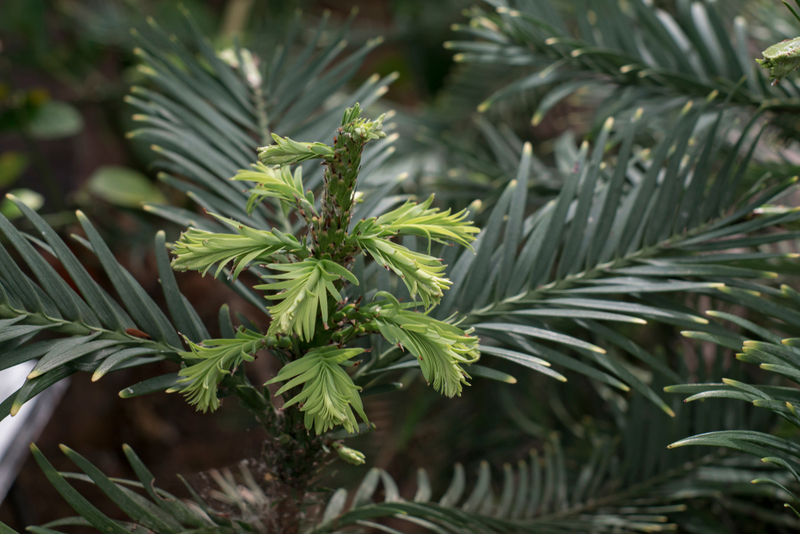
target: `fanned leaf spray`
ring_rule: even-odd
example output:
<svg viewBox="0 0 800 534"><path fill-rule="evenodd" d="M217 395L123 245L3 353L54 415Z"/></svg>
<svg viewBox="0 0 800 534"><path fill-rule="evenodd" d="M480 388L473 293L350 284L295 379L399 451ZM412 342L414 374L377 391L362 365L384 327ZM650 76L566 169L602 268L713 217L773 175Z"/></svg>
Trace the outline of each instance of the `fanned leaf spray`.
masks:
<svg viewBox="0 0 800 534"><path fill-rule="evenodd" d="M266 344L268 339L255 332L243 330L238 332L235 339L224 339L208 340L198 344L186 340L192 352L183 354L184 359L191 364L179 373L182 378L178 383L190 383L194 385L187 397L188 401L204 411L215 410L219 407L219 400L216 394L216 390L225 375L245 362L251 362L255 359L252 354Z"/></svg>
<svg viewBox="0 0 800 534"><path fill-rule="evenodd" d="M479 357L477 337L468 336L473 330L463 331L458 327L406 309L398 307L386 310L375 321L381 334L390 342L399 344L411 352L418 360L426 381L433 384L434 389L449 397L461 394L463 384L467 384L466 380L469 376L460 365L464 364L468 365L477 361Z"/></svg>

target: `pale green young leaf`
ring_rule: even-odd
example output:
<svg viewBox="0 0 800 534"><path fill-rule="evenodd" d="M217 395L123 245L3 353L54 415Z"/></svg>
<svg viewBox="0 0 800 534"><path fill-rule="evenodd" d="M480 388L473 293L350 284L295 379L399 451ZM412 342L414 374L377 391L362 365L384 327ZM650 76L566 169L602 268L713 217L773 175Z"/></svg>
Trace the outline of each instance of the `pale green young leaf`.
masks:
<svg viewBox="0 0 800 534"><path fill-rule="evenodd" d="M444 275L445 266L439 259L423 254L414 252L403 246L384 238L360 235L356 235L354 239L359 247L370 255L382 266L392 271L401 277L413 298L419 295L426 308L430 308L438 303L443 295L443 290L448 289L451 283Z"/></svg>
<svg viewBox="0 0 800 534"><path fill-rule="evenodd" d="M333 157L334 152L330 147L322 143L303 143L292 140L287 137L282 138L274 133L272 135L275 144L258 148L258 155L259 159L264 165L275 166L293 165L313 159L323 159Z"/></svg>
<svg viewBox="0 0 800 534"><path fill-rule="evenodd" d="M297 167L293 175L286 165L277 170L260 163L252 164L252 170L240 170L231 180L255 182L256 186L249 190L250 196L245 210L250 214L254 212L259 202L268 197L276 198L291 205L298 204L301 208L315 214L318 213L313 203L313 194L309 193L310 198L307 198L303 190L302 167Z"/></svg>
<svg viewBox="0 0 800 534"><path fill-rule="evenodd" d="M469 385L466 380L469 376L462 366L471 364L479 360L478 338L470 335L471 331L463 331L457 326L434 319L425 314L393 307L380 309L380 315L375 319L375 323L383 336L392 344L399 344L417 358L425 380L436 390L449 397L461 395L462 385Z"/></svg>
<svg viewBox="0 0 800 534"><path fill-rule="evenodd" d="M302 244L293 236L283 234L276 230L270 231L258 230L237 222L218 217L236 230L236 234L214 233L190 227L174 245L172 267L177 271L192 270L200 271L204 276L214 265L218 266L213 276L218 276L228 264L233 263L231 275L234 280L240 275L243 270L253 263L272 261L273 255L283 252L297 252L302 254Z"/></svg>
<svg viewBox="0 0 800 534"><path fill-rule="evenodd" d="M224 377L244 362L251 362L254 358L252 354L263 347L274 344L274 340L252 331L240 330L234 339L213 339L197 344L187 340L191 351L180 354L188 365L179 372L180 379L178 383L182 392L187 396L188 402L204 412L216 410L220 404L217 394L217 388Z"/></svg>
<svg viewBox="0 0 800 534"><path fill-rule="evenodd" d="M374 223L384 227L381 236L388 235L414 235L426 238L428 242L428 253L430 253L430 241L436 241L442 243L456 243L472 250L470 243L475 240L474 234L480 233L480 229L467 220L468 213L466 209L454 214L449 209L443 212L436 208L430 208L434 198L433 194L421 204L409 201L395 210L378 217Z"/></svg>
<svg viewBox="0 0 800 534"><path fill-rule="evenodd" d="M273 318L268 334L289 334L294 333L308 342L314 337L317 319L321 316L323 324L327 323L329 315L328 304L329 295L338 302L343 299L335 283L342 277L357 285L358 281L349 271L331 261L309 258L302 262L289 264L270 264L267 268L284 273L271 278L285 281L256 286L256 288L267 291L282 290L277 294L265 296L268 300L282 301L268 309Z"/></svg>
<svg viewBox="0 0 800 534"><path fill-rule="evenodd" d="M385 118L385 114L381 115L374 121L360 117L361 107L358 102L352 107L346 109L343 115L341 126L342 131L347 134L357 137L364 141L375 140L387 137L383 129L383 122Z"/></svg>
<svg viewBox="0 0 800 534"><path fill-rule="evenodd" d="M276 377L266 383L270 384L281 382L285 384L277 391L276 396L302 385L302 391L286 403L284 408L300 403L300 410L305 413L305 427L320 435L340 424L351 434L359 428L354 413L354 410L364 422L368 422L359 394L359 389L341 366L348 364L352 358L365 351L361 349L339 349L335 345L312 349L301 358L284 366Z"/></svg>

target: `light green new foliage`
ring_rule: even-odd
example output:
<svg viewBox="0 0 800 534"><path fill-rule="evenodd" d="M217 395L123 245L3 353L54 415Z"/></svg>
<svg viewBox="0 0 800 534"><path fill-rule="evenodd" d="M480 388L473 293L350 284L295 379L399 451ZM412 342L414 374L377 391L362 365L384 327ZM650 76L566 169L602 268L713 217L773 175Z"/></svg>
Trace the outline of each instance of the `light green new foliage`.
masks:
<svg viewBox="0 0 800 534"><path fill-rule="evenodd" d="M344 370L342 365L353 365L352 358L364 352L364 349L337 349L334 345L313 349L300 359L285 365L276 377L266 384L284 382L284 386L275 394L279 395L303 384L303 390L284 405L284 409L298 403L302 403L301 411L305 414L305 428L313 428L317 434L321 434L340 424L351 433L357 429L357 423L353 410L359 415L364 422L368 422L358 391L360 390Z"/></svg>
<svg viewBox="0 0 800 534"><path fill-rule="evenodd" d="M276 144L263 147L258 149L259 158L271 165L291 165L303 162L312 159L324 157L329 157L333 155L333 150L329 147L321 143L303 143L294 141L288 138L283 138L273 133L272 137Z"/></svg>
<svg viewBox="0 0 800 534"><path fill-rule="evenodd" d="M179 376L183 377L179 382L185 385L182 390L187 397L189 403L197 406L198 410L205 412L209 410L214 411L219 407L219 400L217 396L217 388L225 376L244 362L250 362L254 360L252 353L270 344L268 338L258 333L247 330L242 330L236 333L236 339L219 339L207 340L200 344L196 344L186 339L190 351L182 355L184 359L189 365L179 372Z"/></svg>
<svg viewBox="0 0 800 534"><path fill-rule="evenodd" d="M276 198L291 206L298 204L300 208L314 214L318 214L314 204L314 197L312 191L303 192L302 167L297 167L293 175L287 165L279 169L270 168L260 162L252 165L252 170L241 170L231 180L255 182L257 186L249 190L251 194L246 207L247 212L251 214L262 200L268 197Z"/></svg>
<svg viewBox="0 0 800 534"><path fill-rule="evenodd" d="M414 235L426 238L429 242L428 253L430 253L430 241L445 243L453 242L472 250L470 242L474 239L473 234L479 233L480 229L465 222L469 212L466 209L452 215L449 209L443 212L436 208L429 208L435 198L432 194L427 200L419 204L409 201L399 208L374 219L374 225L381 227L381 235ZM362 222L368 224L371 220Z"/></svg>
<svg viewBox="0 0 800 534"><path fill-rule="evenodd" d="M285 365L270 383L285 382L276 395L283 395L303 384L302 391L286 402L285 409L300 405L306 428L320 434L340 424L351 433L357 428L355 412L366 422L358 388L344 369L364 349L347 349L346 345L361 336L377 332L408 350L418 359L423 376L435 389L450 397L460 394L469 376L462 367L478 360L477 339L454 325L435 320L408 307L419 303L401 306L393 296L387 295L392 306L345 304L342 294L346 284L360 284L350 270L356 255L364 252L388 270L400 276L410 292L427 310L434 308L450 285L441 260L429 255L432 241L469 247L479 230L467 220L467 211L453 213L432 208L433 196L420 204L410 201L381 217L358 221L348 233L363 148L368 141L383 138L382 117L375 121L360 118L359 105L345 111L332 148L320 143L302 143L273 135L276 144L259 149L260 162L240 172L232 179L254 183L247 209L250 213L266 198L280 203L288 214L306 222L306 235L296 237L272 231L256 230L237 221L216 217L234 229L232 234L218 234L189 228L173 246L175 270L196 270L205 274L216 264L215 277L231 262L233 279L257 262L272 272L269 283L254 286L275 304L267 307L271 320L267 334L239 333L235 340L213 340L190 345L191 352L182 353L188 366L181 371L183 390L200 410L217 409L216 389L231 369L253 358L248 354L260 346L280 351L279 358ZM322 196L317 209L313 193L304 190L300 167L293 174L287 166L320 158L325 168ZM416 252L394 241L401 236L418 236L427 240L428 254Z"/></svg>
<svg viewBox="0 0 800 534"><path fill-rule="evenodd" d="M219 265L213 275L215 279L229 263L233 262L232 278L236 279L244 269L254 262L270 260L274 255L283 252L303 253L301 245L294 236L284 234L277 230L270 232L255 229L221 217L214 216L234 227L239 234L219 234L191 228L187 230L175 244L172 251L175 256L172 262L172 268L179 271L196 270L205 275L215 263Z"/></svg>
<svg viewBox="0 0 800 534"><path fill-rule="evenodd" d="M419 295L427 309L436 305L451 282L442 275L446 266L438 259L426 254L418 253L391 241L392 237L406 235L420 236L427 239L429 253L432 241L444 243L457 243L472 250L470 243L480 230L466 221L467 211L463 210L456 214L451 214L449 210L441 213L438 208L429 208L433 200L433 195L421 204L409 201L399 208L380 217L360 221L355 225L350 239L356 246L370 255L382 266L394 272L401 277L413 298Z"/></svg>
<svg viewBox="0 0 800 534"><path fill-rule="evenodd" d="M359 247L370 255L382 266L394 272L401 277L413 298L419 295L427 309L438 304L444 292L452 283L443 276L445 267L439 259L423 254L414 252L403 246L384 238L361 236L357 236L355 240Z"/></svg>
<svg viewBox="0 0 800 534"><path fill-rule="evenodd" d="M428 383L433 385L434 389L449 397L461 395L462 385L468 385L466 380L469 376L460 365L474 363L479 359L478 338L469 336L472 330L464 331L454 325L433 319L427 315L396 307L383 309L375 322L383 336L392 343L398 343L414 355L419 361L423 375Z"/></svg>
<svg viewBox="0 0 800 534"><path fill-rule="evenodd" d="M316 320L320 311L323 323L327 323L329 314L328 305L328 294L338 302L343 299L334 284L341 276L358 286L358 281L354 275L339 265L327 260L319 260L315 258L308 258L304 262L291 264L269 264L268 268L285 273L272 277L286 281L256 286L256 289L271 290L285 290L273 295L267 295L266 299L283 301L268 309L274 319L270 326L269 333L295 334L305 341L309 341L314 337Z"/></svg>
<svg viewBox="0 0 800 534"><path fill-rule="evenodd" d="M365 118L360 118L361 109L360 104L356 103L353 108L347 108L344 112L342 120L342 125L351 125L354 136L358 136L363 142L384 138L385 134L382 129L385 114L381 115L375 121L371 121Z"/></svg>

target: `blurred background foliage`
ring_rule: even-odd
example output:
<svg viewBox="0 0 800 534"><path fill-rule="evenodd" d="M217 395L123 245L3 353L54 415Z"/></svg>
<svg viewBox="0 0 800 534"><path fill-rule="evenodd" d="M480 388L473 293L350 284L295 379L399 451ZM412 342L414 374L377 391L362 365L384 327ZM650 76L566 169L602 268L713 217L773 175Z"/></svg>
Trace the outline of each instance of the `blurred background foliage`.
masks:
<svg viewBox="0 0 800 534"><path fill-rule="evenodd" d="M352 50L381 35L385 42L370 52L351 85L354 89L374 74L400 73L379 106L398 111L394 118L400 137L392 165L413 178L402 183L402 194L436 191L438 201L464 208L477 198L482 201L481 221L516 172L524 141L532 142L535 156L528 205L529 211L553 199L577 160L579 139L595 135L607 115L597 106L623 88L593 84L547 100L553 86L513 92L489 107L478 108L487 98L533 71L493 61L470 61L449 42L464 39L464 29L502 33L493 17L497 2L474 7L471 0L372 0L368 1L181 0L218 50L234 43L270 50L282 42L282 30L301 8L304 27L313 28L324 16L343 23L356 7L360 10L347 39ZM131 85L148 83L139 68L131 28L144 27L149 16L181 41L187 37L177 2L170 0L7 0L0 2L0 190L13 192L66 236L76 230L75 209L81 209L97 222L121 263L153 294L157 278L151 238L167 222L139 209L143 202L193 208L191 199L157 181L149 144L125 137L136 126L123 99ZM665 452L666 445L693 433L734 427L743 420L749 429L788 431L767 414L723 400L713 400L690 412L677 398L670 406L680 414L674 421L637 396L631 403L595 382L577 375L564 388L541 387L548 378L531 372L523 389L488 380L476 381L464 397L447 402L408 375L400 378L411 390L403 397L381 396L364 399L377 431L355 440L353 445L394 476L403 494L412 494L417 467L428 469L437 496L446 490L454 461L464 464L471 481L483 459L497 472L557 438L569 470L577 470L599 444L613 443L621 455L634 455L645 448ZM115 394L124 385L159 373L155 367L91 384L87 376L77 375L38 446L60 468L57 444L63 442L93 460L108 476L131 476L119 445L128 442L154 472L162 488L179 493L178 471L201 487L210 485L203 471L259 455L260 435L231 403L212 416L199 415L178 396L152 395L118 402ZM724 466L697 473L685 530L693 532L788 532L797 525L773 498L780 492L751 486L748 479L726 480ZM730 354L675 336L672 328L653 324L626 331L627 336L662 353L669 347L687 355L685 376L710 380L759 372L732 364ZM70 515L68 508L29 459L8 499L0 507L0 520L18 528ZM795 22L769 0L731 0L716 3L728 21L742 16L753 39L753 58L764 44L800 33ZM226 301L234 313L252 312L252 306L214 281L187 274L180 279L185 294L203 296L194 303L207 325ZM658 126L673 119L688 97L700 97L704 88L685 94L662 92L652 97L652 116L642 144L664 137ZM800 163L788 147L777 156L758 158L744 186L751 185L765 169L788 175ZM325 486L352 485L365 471L350 466L334 469L323 482ZM569 29L576 30L575 11L588 8L588 0L558 5ZM677 454L651 464L679 469L686 458ZM79 259L103 280L95 258L84 251ZM625 428L630 409L650 428ZM256 370L264 381L275 373L267 361L257 362ZM662 0L654 4L673 13L687 2ZM653 473L629 473L625 484L636 485ZM14 204L3 202L0 209L10 219L20 215ZM780 130L766 133L781 148L785 140ZM549 108L540 121L530 122L544 104ZM733 497L719 500L717 489L724 487ZM797 95L786 94L786 103L793 103ZM171 239L179 230L167 227Z"/></svg>

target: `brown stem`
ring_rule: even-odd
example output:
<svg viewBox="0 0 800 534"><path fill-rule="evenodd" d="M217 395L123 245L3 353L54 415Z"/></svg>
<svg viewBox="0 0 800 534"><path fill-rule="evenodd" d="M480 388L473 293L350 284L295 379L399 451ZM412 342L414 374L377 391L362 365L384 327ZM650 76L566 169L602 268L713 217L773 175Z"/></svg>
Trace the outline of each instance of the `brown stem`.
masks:
<svg viewBox="0 0 800 534"><path fill-rule="evenodd" d="M270 517L272 529L269 531L284 534L297 534L303 516L303 506L306 500L308 487L317 476L324 464L325 454L323 446L323 438L307 431L303 421L304 415L296 405L277 413L272 430L263 447L263 457L267 466L268 494L276 504Z"/></svg>

